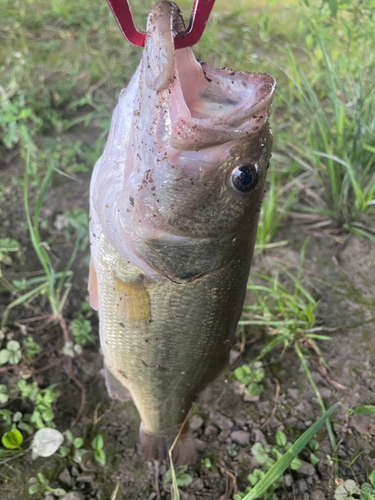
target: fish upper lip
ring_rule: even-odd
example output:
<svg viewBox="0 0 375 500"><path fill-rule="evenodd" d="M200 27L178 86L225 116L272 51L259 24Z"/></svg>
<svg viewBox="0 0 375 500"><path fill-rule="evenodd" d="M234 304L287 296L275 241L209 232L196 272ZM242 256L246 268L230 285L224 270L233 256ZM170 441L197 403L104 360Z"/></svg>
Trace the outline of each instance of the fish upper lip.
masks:
<svg viewBox="0 0 375 500"><path fill-rule="evenodd" d="M198 150L245 137L254 135L268 119L269 108L273 99L276 83L270 75L259 73L248 73L212 67L197 62L191 48L175 50L174 43L174 33L183 29L183 17L176 5L168 2L158 2L148 17L146 42L143 57L144 80L150 92L156 92L156 102L161 107L169 107L169 116L165 116L165 130L169 127L170 146L177 150Z"/></svg>
<svg viewBox="0 0 375 500"><path fill-rule="evenodd" d="M176 117L172 122L173 128L171 139L171 146L178 150L197 150L252 136L256 135L267 121L276 86L275 80L269 74L234 72L228 69L223 69L202 65L202 69L206 75L212 76L211 80L202 91L201 95L203 112L197 114L194 109L189 108L189 115ZM213 102L207 101L206 110L204 100L206 95L210 96L215 83L221 85L223 89L234 96L230 103ZM241 86L245 88L246 96L240 96L236 89ZM213 108L215 113L212 117L208 112ZM237 88L232 91L230 85Z"/></svg>

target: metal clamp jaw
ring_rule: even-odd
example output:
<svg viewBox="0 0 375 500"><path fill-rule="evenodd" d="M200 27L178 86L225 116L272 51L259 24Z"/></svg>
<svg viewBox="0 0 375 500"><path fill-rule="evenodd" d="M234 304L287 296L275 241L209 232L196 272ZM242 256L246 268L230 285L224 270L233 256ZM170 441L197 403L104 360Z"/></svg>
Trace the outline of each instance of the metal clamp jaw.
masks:
<svg viewBox="0 0 375 500"><path fill-rule="evenodd" d="M202 35L214 4L216 0L195 0L188 28L184 31L177 34L175 38L175 48L179 49L192 46L198 42ZM138 31L133 20L130 7L128 0L108 0L109 5L122 32L125 38L132 44L140 47L144 46L146 37L145 33Z"/></svg>

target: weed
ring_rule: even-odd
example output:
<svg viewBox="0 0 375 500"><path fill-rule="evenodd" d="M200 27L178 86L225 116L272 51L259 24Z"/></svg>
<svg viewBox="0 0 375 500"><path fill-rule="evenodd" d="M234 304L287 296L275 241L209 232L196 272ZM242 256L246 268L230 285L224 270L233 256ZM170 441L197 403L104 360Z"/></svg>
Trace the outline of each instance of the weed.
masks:
<svg viewBox="0 0 375 500"><path fill-rule="evenodd" d="M369 475L369 483L363 483L360 487L356 482L352 480L348 480L338 479L336 481L335 500L355 500L357 497L361 500L375 500L375 469Z"/></svg>
<svg viewBox="0 0 375 500"><path fill-rule="evenodd" d="M3 264L9 265L13 262L8 254L10 253L19 251L20 246L18 242L16 240L9 238L0 238L0 263L5 263ZM1 267L0 270L0 278L2 277L1 272Z"/></svg>
<svg viewBox="0 0 375 500"><path fill-rule="evenodd" d="M279 272L274 278L261 274L257 275L263 284L255 285L251 279L247 288L254 294L256 303L252 305L245 305L240 325L248 326L253 325L265 328L270 337L270 342L257 358L258 361L271 350L277 346L282 345L286 348L297 341L303 342L307 339L314 344L314 339L319 338L326 339L326 337L319 336L310 331L315 325L318 303L307 289L303 286L302 269L307 240L301 252L301 260L297 277L281 266L282 274L292 282L292 293L281 281Z"/></svg>
<svg viewBox="0 0 375 500"><path fill-rule="evenodd" d="M60 397L60 392L55 391L55 385L52 385L45 389L39 389L37 383L35 382L29 384L24 380L20 380L17 386L21 394L21 397L30 399L34 404L34 409L30 417L30 423L34 425L38 430L46 427L53 428L55 427L54 420L53 404Z"/></svg>
<svg viewBox="0 0 375 500"><path fill-rule="evenodd" d="M214 474L217 474L219 471L217 464L217 458L213 453L209 452L208 452L206 457L205 458L201 460L202 465L203 465Z"/></svg>
<svg viewBox="0 0 375 500"><path fill-rule="evenodd" d="M71 241L79 240L79 251L85 251L89 243L89 220L87 211L86 211L79 207L72 208L74 209L64 211L64 213L58 217L55 223L56 228L63 231L66 238Z"/></svg>
<svg viewBox="0 0 375 500"><path fill-rule="evenodd" d="M78 344L82 346L89 342L93 342L93 339L90 333L92 329L91 322L83 317L81 317L76 319L71 322L72 330L73 335L75 340Z"/></svg>
<svg viewBox="0 0 375 500"><path fill-rule="evenodd" d="M9 395L7 386L3 384L0 384L0 405L2 405L6 404L9 399Z"/></svg>
<svg viewBox="0 0 375 500"><path fill-rule="evenodd" d="M291 155L303 170L319 181L324 190L326 207L332 211L339 223L349 229L358 227L371 235L375 230L369 218L374 215L375 191L375 176L374 163L375 141L373 119L375 107L374 87L358 57L356 71L348 72L349 61L344 51L333 60L328 53L320 32L312 23L308 23L312 42L316 46L315 55L319 54L320 66L318 75L322 76L313 83L300 65L292 51L288 52L289 64L288 69L289 85L282 94L285 103L294 115L294 137L298 136L298 142L291 137L289 144ZM309 207L302 207L304 211Z"/></svg>
<svg viewBox="0 0 375 500"><path fill-rule="evenodd" d="M31 478L34 479L28 489L29 494L32 495L47 492L58 498L66 495L66 491L62 488L56 488L54 489L49 486L47 481L43 474L39 471L36 478Z"/></svg>
<svg viewBox="0 0 375 500"><path fill-rule="evenodd" d="M175 475L177 484L180 488L181 487L187 486L193 482L191 475L187 473L186 472L188 468L187 466L178 466L175 470ZM170 468L166 473L164 482L166 484L172 481L172 472Z"/></svg>
<svg viewBox="0 0 375 500"><path fill-rule="evenodd" d="M301 259L297 277L293 275L283 267L282 272L290 279L293 285L292 294L287 287L280 282L278 273L274 279L264 275L258 275L262 280L270 285L255 285L251 281L247 288L252 291L257 303L253 305L245 305L242 319L238 324L243 325L255 325L265 328L270 337L266 346L257 357L254 362L259 361L276 347L283 346L283 354L287 348L294 348L309 381L318 399L322 412L326 411L325 405L311 373L309 365L309 359L311 355L310 349L315 353L323 366L327 367L327 364L318 345L315 340L330 340L330 337L318 334L325 327L314 328L317 313L318 303L307 289L303 286L302 269L306 247L308 241L307 239L301 251ZM327 419L327 427L332 447L336 449L336 442L331 423Z"/></svg>
<svg viewBox="0 0 375 500"><path fill-rule="evenodd" d="M13 429L13 430L6 433L2 436L1 441L3 446L7 449L13 450L16 449L21 449L21 446L23 442L23 437L21 433L18 429Z"/></svg>
<svg viewBox="0 0 375 500"><path fill-rule="evenodd" d="M106 456L103 448L104 446L104 442L103 437L100 433L92 440L91 445L92 450L93 448L94 454L94 460L100 465L104 467L104 466L106 462Z"/></svg>
<svg viewBox="0 0 375 500"><path fill-rule="evenodd" d="M240 493L238 497L234 500L253 500L257 498L268 498L273 500L273 496L265 497L269 491L273 493L276 488L281 476L297 457L297 456L308 443L323 424L327 421L334 410L338 407L339 403L337 403L327 411L290 447L288 449L284 454L278 457L276 461L265 474L262 474L263 470L254 474L248 479L253 485L249 487L247 494ZM295 462L296 466L299 462ZM284 437L281 438L284 442Z"/></svg>
<svg viewBox="0 0 375 500"><path fill-rule="evenodd" d="M252 447L251 451L256 461L263 466L266 471L270 470L275 464L277 460L281 459L284 453L285 453L292 447L291 443L287 441L287 437L282 431L278 431L276 435L276 445L272 447L261 443L255 443ZM252 489L267 473L261 469L255 468L248 476L248 480L251 486L246 489L244 493L239 493L234 496L234 500L242 500ZM266 500L276 500L277 497L275 492L280 486L282 482L282 476L279 476L265 493L263 498ZM290 462L290 468L297 471L301 466L301 461L296 457Z"/></svg>
<svg viewBox="0 0 375 500"><path fill-rule="evenodd" d="M85 440L81 437L74 438L72 433L69 429L65 434L66 444L60 447L60 455L65 456L72 455L73 461L79 464L88 456L93 458L100 466L104 467L106 463L106 455L104 449L104 440L101 434L96 435L91 442L89 447L85 446Z"/></svg>
<svg viewBox="0 0 375 500"><path fill-rule="evenodd" d="M243 365L234 370L234 374L238 381L243 385L250 397L256 396L261 393L264 389L263 385L259 383L265 378L265 371L262 367L262 362L255 362L252 367L247 365Z"/></svg>
<svg viewBox="0 0 375 500"><path fill-rule="evenodd" d="M6 348L0 350L0 366L7 364L14 365L18 364L22 357L21 347L19 342L15 340L11 340L6 343Z"/></svg>
<svg viewBox="0 0 375 500"><path fill-rule="evenodd" d="M267 193L263 202L260 214L255 251L260 253L267 249L286 245L288 241L280 241L275 243L271 243L280 224L281 220L285 218L288 214L297 197L297 188L293 187L293 183L287 183L282 187L281 180L277 178L276 169L272 167L269 175L267 184L268 188Z"/></svg>
<svg viewBox="0 0 375 500"><path fill-rule="evenodd" d="M40 345L36 343L32 337L28 336L25 340L24 338L22 345L23 345L24 355L27 361L32 361L35 355L39 354L42 350Z"/></svg>

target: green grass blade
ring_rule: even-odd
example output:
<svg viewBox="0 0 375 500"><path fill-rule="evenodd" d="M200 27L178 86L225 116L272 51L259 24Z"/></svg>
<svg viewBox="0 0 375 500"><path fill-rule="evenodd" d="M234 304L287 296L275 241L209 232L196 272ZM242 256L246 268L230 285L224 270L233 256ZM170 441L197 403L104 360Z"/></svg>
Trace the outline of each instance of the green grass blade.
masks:
<svg viewBox="0 0 375 500"><path fill-rule="evenodd" d="M303 368L312 387L315 393L322 411L325 412L326 408L323 400L319 390L314 380L304 355L302 352L298 343L294 343L294 347L297 354L300 359L302 367ZM329 419L327 419L326 424L333 452L335 452L337 445L335 437L333 430L332 425Z"/></svg>
<svg viewBox="0 0 375 500"><path fill-rule="evenodd" d="M289 466L293 460L303 449L306 446L316 433L327 420L340 404L341 403L336 403L317 420L294 444L272 467L253 489L245 496L243 500L254 500L262 497L269 488L284 472Z"/></svg>
<svg viewBox="0 0 375 500"><path fill-rule="evenodd" d="M30 215L28 190L29 178L28 171L29 173L30 153L28 150L26 161L25 171L24 178L24 203L26 215L27 222L29 230L31 240L35 251L44 269L49 280L51 276L50 269L50 262L49 257L45 249L41 245L38 228L36 231L32 223ZM35 222L35 216L34 218L34 224Z"/></svg>
<svg viewBox="0 0 375 500"><path fill-rule="evenodd" d="M52 162L48 167L47 171L42 183L37 200L35 207L34 220L34 230L38 232L40 211L48 188L50 184L54 170Z"/></svg>
<svg viewBox="0 0 375 500"><path fill-rule="evenodd" d="M11 309L35 297L46 290L48 286L48 282L45 282L14 300L5 308L2 317L2 323L1 327L4 328L5 324L6 325L9 314L10 309Z"/></svg>

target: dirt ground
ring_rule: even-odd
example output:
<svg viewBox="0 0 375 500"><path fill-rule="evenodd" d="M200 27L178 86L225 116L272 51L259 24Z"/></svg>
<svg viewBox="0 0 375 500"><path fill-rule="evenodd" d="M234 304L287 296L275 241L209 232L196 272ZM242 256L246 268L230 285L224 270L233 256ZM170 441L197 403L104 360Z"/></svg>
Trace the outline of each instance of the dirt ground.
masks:
<svg viewBox="0 0 375 500"><path fill-rule="evenodd" d="M375 346L372 322L366 323L375 313L375 246L367 240L344 235L338 243L336 233L297 224L298 220L290 218L280 232L279 239L288 239L289 245L255 258L251 272L263 271L272 276L281 260L294 273L298 267L301 249L306 237L310 236L304 265L305 275L310 275L309 288L320 301L317 326L338 327L337 331L323 333L331 337L331 341L318 341L330 370L325 376L316 364L311 365L312 374L327 407L340 400L344 405L335 412L332 419L338 444L339 478L354 478L360 485L375 466L375 417L359 415L348 417L345 412L352 406L375 404ZM274 444L277 430L283 430L292 443L314 421L321 415L319 404L293 350L289 351L280 359L280 350L271 353L266 360L265 390L251 401L245 401L236 391L236 384L228 380L229 370L200 396L192 423L200 460L187 470L194 480L189 486L181 489L181 499L186 500L229 500L235 491L244 491L248 485L247 476L257 465L251 453L251 446L256 442ZM110 499L118 483L117 500L170 498L170 485L164 485L164 476L168 467L166 463L155 464L145 462L137 452L139 418L133 403L112 402L106 393L97 330L97 320L94 316L93 322L95 343L84 347L83 354L74 360L74 374L85 386L86 400L83 416L73 430L74 435L88 438L98 432L103 434L107 463L103 469L88 460L81 465L74 464L70 458L55 455L48 459L31 460L30 453L0 468L0 496L2 500L22 500L28 498L28 480L42 470L52 487L61 487L70 492L69 500ZM21 307L12 311L10 325L16 339L21 340L26 330L44 349L34 366L34 379L43 387L56 383L62 394L56 405L56 425L62 431L66 430L77 414L82 394L67 375L66 358L62 354L63 340L60 329L44 319L30 323L19 323L20 319L48 313L48 303L42 298L33 302L28 309ZM315 436L320 445L316 455L320 460L315 466L308 462L308 457L301 453L302 467L296 471L287 471L276 497L282 499L322 500L334 498L335 478L331 447L325 426ZM22 189L10 184L10 178L20 174L16 167L7 167L0 172L3 185L9 185L1 205L0 237L15 237L24 250L15 257L13 266L3 272L10 280L39 268L28 239L22 201ZM64 209L79 205L88 209L89 177L84 177L78 182L67 179L51 188L42 211L42 219L50 220L49 229L44 230L43 238L56 242L62 237L52 224ZM65 313L68 321L86 298L88 268L83 254L79 254L74 267L75 274ZM13 387L18 381L17 370L2 367L0 371L0 383ZM248 346L242 360L251 361L267 342L264 336ZM63 241L54 257L56 263L63 262L72 250L69 242ZM10 410L26 410L24 400L12 400ZM0 313L9 301L9 294L0 294ZM249 331L246 338L249 342L259 331ZM208 457L213 466L209 469L201 462ZM233 360L239 349L238 345L233 347ZM362 325L349 328L341 328L353 324ZM33 495L35 500L44 496Z"/></svg>

